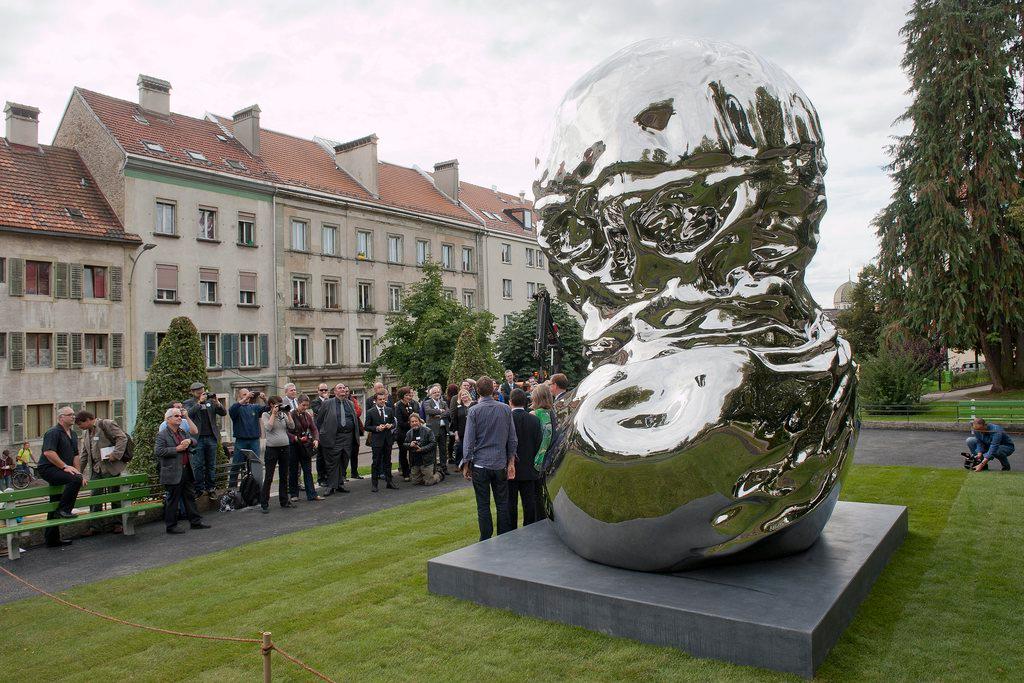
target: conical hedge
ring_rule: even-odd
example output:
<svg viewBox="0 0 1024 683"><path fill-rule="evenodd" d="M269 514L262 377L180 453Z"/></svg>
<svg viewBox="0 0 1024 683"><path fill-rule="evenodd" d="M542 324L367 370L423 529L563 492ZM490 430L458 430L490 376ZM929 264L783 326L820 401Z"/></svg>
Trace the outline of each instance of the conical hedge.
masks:
<svg viewBox="0 0 1024 683"><path fill-rule="evenodd" d="M498 369L497 361L492 358L486 358L480 347L476 332L472 327L466 327L459 337L455 349L454 357L448 378L449 383L460 384L465 378L477 378L485 374L495 376Z"/></svg>

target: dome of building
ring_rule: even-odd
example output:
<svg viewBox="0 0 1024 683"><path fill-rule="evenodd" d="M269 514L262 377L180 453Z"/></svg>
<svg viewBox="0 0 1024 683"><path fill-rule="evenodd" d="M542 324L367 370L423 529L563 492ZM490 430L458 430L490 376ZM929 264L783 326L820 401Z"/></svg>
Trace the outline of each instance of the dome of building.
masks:
<svg viewBox="0 0 1024 683"><path fill-rule="evenodd" d="M850 308L853 303L853 298L854 282L847 281L840 285L835 292L834 297L834 308L842 310Z"/></svg>

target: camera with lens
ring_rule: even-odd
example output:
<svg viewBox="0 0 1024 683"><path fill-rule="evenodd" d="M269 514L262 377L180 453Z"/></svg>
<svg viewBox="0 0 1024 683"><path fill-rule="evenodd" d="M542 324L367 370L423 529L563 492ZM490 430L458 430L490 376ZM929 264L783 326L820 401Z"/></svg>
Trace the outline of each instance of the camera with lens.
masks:
<svg viewBox="0 0 1024 683"><path fill-rule="evenodd" d="M961 452L961 455L964 459L963 468L970 470L981 464L984 459L982 455L978 454L977 455L966 452ZM988 464L986 463L983 468L983 470L988 470Z"/></svg>
<svg viewBox="0 0 1024 683"><path fill-rule="evenodd" d="M291 410L291 404L282 402L278 407L278 411L286 413Z"/></svg>

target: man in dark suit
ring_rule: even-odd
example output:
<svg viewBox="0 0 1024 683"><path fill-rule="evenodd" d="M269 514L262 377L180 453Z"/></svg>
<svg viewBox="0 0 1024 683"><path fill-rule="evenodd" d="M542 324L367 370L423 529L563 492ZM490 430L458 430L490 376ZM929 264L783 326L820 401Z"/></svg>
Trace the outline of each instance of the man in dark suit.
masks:
<svg viewBox="0 0 1024 683"><path fill-rule="evenodd" d="M541 478L533 462L540 448L543 436L541 423L537 417L525 410L526 394L522 389L516 388L510 392L510 404L512 408L512 416L518 442L515 476L508 481L508 509L512 530L518 526L518 502L521 497L523 505L523 526L533 523L543 516L540 512L542 503L541 486Z"/></svg>
<svg viewBox="0 0 1024 683"><path fill-rule="evenodd" d="M387 397L383 390L375 396L375 404L367 409L364 415L365 428L369 434L370 443L372 451L372 464L371 475L373 492L378 492L378 479L383 477L386 481L386 489L397 489L392 480L391 463L391 453L394 441L396 422L393 410L386 405Z"/></svg>
<svg viewBox="0 0 1024 683"><path fill-rule="evenodd" d="M210 527L204 523L198 512L195 499L194 478L189 459L189 448L192 442L181 428L184 409L170 408L165 412L166 429L158 431L153 454L158 458L160 465L159 482L165 486L164 516L167 534L185 533L177 527L179 503L183 502L186 514L193 529L206 529Z"/></svg>
<svg viewBox="0 0 1024 683"><path fill-rule="evenodd" d="M324 402L330 398L330 387L325 383L318 384L317 396L312 399L310 403L310 408L315 418L318 413L321 406ZM324 486L326 479L326 466L324 461L323 452L318 446L315 450L316 458L316 469L317 485Z"/></svg>
<svg viewBox="0 0 1024 683"><path fill-rule="evenodd" d="M352 401L346 395L345 386L340 383L335 386L335 396L322 403L316 417L316 423L320 436L320 448L325 460L327 489L324 495L331 495L335 492L348 493L342 484L342 477L351 456L358 448L358 439L361 431Z"/></svg>

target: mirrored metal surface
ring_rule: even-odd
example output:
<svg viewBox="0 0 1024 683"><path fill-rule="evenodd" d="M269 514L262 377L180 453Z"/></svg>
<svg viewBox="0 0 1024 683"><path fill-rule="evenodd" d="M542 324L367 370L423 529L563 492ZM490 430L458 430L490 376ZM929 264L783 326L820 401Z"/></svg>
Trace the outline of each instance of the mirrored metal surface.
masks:
<svg viewBox="0 0 1024 683"><path fill-rule="evenodd" d="M825 210L823 139L816 111L798 85L780 67L732 44L692 40L650 40L623 49L585 75L565 95L535 181L540 237L559 294L581 313L592 372L556 407L564 434L548 470L547 487L558 534L579 555L603 563L637 570L674 571L709 562L778 555L804 549L816 539L832 510L855 444L855 369L848 346L814 302L804 283L804 272L817 246L819 222Z"/></svg>

